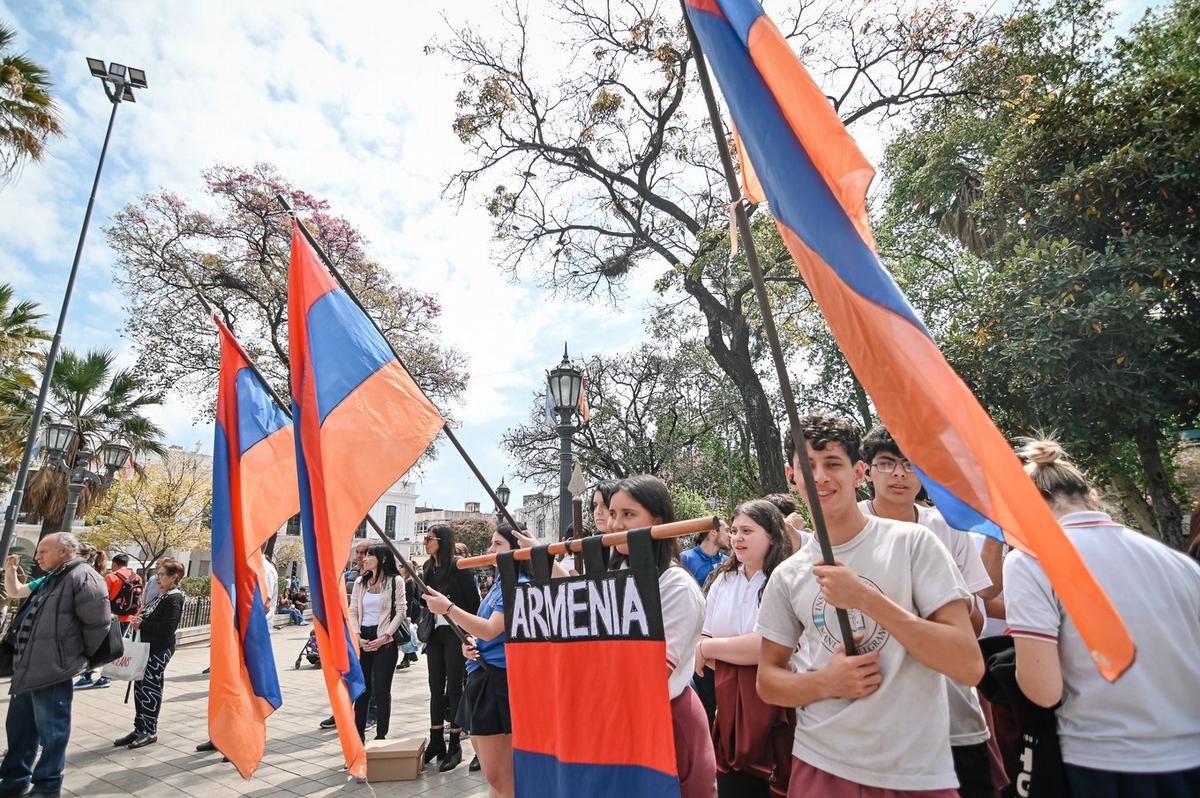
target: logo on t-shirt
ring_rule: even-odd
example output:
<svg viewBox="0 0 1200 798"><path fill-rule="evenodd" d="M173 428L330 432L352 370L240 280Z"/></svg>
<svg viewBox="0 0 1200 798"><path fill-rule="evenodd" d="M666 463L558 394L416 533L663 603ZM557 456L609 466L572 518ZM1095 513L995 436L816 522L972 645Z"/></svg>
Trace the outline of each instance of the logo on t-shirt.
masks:
<svg viewBox="0 0 1200 798"><path fill-rule="evenodd" d="M818 590L814 599L812 610L813 623L825 648L831 652L843 642L834 606L827 603L822 592ZM862 636L863 640L859 647L859 653L868 653L882 648L890 638L890 633L872 618L857 610L848 610L850 624L853 634ZM859 574L860 579L879 592L883 592L873 581Z"/></svg>

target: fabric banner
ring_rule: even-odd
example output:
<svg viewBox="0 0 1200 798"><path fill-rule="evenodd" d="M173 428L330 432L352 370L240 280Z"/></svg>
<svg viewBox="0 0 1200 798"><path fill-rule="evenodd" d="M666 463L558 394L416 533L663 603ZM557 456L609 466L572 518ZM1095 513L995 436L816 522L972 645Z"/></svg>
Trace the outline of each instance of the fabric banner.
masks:
<svg viewBox="0 0 1200 798"><path fill-rule="evenodd" d="M629 568L611 571L589 566L587 576L550 579L550 557L545 546L533 549L531 581L518 584L512 552L497 558L504 596L509 692L513 731L513 758L517 798L613 796L632 798L678 795L679 788L666 672L666 650L657 573L648 529L630 534ZM600 538L587 538L584 558L601 564Z"/></svg>

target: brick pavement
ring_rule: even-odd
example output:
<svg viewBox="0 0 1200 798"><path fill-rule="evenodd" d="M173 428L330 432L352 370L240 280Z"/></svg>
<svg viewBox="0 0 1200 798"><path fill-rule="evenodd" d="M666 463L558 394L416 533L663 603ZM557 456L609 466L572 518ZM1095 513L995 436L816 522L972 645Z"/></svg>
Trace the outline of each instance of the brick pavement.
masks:
<svg viewBox="0 0 1200 798"><path fill-rule="evenodd" d="M144 798L191 796L360 796L442 798L487 796L487 788L481 774L469 774L467 764L473 755L468 741L464 741L464 762L456 769L443 775L431 764L415 782L383 782L371 785L350 783L341 767L343 762L335 732L319 730L318 723L330 714L321 672L305 661L298 671L293 666L311 627L286 627L272 633L284 700L283 706L268 721L267 749L261 766L250 781L243 781L231 764L223 763L219 754L195 752L195 746L207 739L208 676L201 673L208 663L208 645L179 648L167 670L165 695L157 744L135 751L111 746L113 740L132 730L133 704L124 704L125 682L106 689L77 691L74 697L73 722L63 794L69 796L138 796ZM395 674L390 738L419 737L428 734L428 686L423 657L416 665ZM1 684L0 713L7 713L7 684Z"/></svg>

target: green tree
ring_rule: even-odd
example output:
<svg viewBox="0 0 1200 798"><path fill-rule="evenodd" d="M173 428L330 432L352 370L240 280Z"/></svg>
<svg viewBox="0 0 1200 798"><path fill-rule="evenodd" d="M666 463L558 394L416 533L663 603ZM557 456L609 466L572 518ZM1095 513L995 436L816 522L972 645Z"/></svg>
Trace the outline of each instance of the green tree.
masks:
<svg viewBox="0 0 1200 798"><path fill-rule="evenodd" d="M44 157L46 140L63 135L57 105L50 93L52 86L47 70L24 55L13 52L17 32L8 25L0 24L0 181L9 178L28 160L39 161Z"/></svg>
<svg viewBox="0 0 1200 798"><path fill-rule="evenodd" d="M65 457L67 465L74 465L81 450L93 452L92 469L103 472L97 460L99 448L109 441L122 441L133 449L135 461L144 454L163 455L162 432L144 413L161 402L163 395L147 388L145 381L130 370L115 368L115 355L109 350L93 350L81 355L65 347L60 353L51 382L43 420L69 424L75 428L76 437ZM31 475L22 510L35 514L42 519L42 536L56 530L62 522L67 502L67 478L62 473L43 467ZM85 487L79 499L77 511L79 516L86 515L92 505L103 493L97 488ZM31 390L21 396L20 412L27 428L36 397Z"/></svg>
<svg viewBox="0 0 1200 798"><path fill-rule="evenodd" d="M491 539L495 529L495 523L490 520L477 519L479 520L461 520L451 521L448 525L454 533L456 543L463 543L471 556L484 554L491 544Z"/></svg>
<svg viewBox="0 0 1200 798"><path fill-rule="evenodd" d="M1200 55L1194 45L1200 30L1200 3L1185 0L1151 14L1107 48L1100 44L1112 21L1095 2L1030 9L985 80L1006 88L985 104L957 103L927 114L890 149L889 236L896 239L933 227L965 247L924 260L910 256L898 270L914 281L967 285L957 311L942 328L948 356L1004 426L1016 434L1055 429L1087 464L1109 479L1141 519L1153 515L1157 534L1175 546L1182 542L1182 518L1170 475L1170 432L1198 417L1195 389L1200 379L1200 240L1195 201L1199 195Z"/></svg>
<svg viewBox="0 0 1200 798"><path fill-rule="evenodd" d="M31 301L14 302L14 291L10 284L0 284L0 483L6 482L16 467L22 453L28 430L28 416L22 412L24 392L34 388L35 381L31 371L38 358L37 345L49 337L37 324L44 316Z"/></svg>

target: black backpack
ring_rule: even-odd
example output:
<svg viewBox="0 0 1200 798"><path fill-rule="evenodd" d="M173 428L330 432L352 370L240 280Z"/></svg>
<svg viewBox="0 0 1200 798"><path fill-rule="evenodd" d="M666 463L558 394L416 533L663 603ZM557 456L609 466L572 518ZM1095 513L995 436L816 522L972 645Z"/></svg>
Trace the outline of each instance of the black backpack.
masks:
<svg viewBox="0 0 1200 798"><path fill-rule="evenodd" d="M114 572L122 581L122 586L110 603L113 615L126 616L135 614L139 609L144 588L142 578L135 573L128 577L119 571Z"/></svg>

